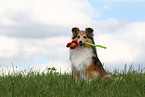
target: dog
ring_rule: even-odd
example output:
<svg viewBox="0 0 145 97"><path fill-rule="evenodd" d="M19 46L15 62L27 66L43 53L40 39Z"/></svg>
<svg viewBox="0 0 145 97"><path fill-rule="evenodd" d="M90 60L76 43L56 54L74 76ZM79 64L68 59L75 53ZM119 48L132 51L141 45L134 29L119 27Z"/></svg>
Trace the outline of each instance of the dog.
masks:
<svg viewBox="0 0 145 97"><path fill-rule="evenodd" d="M78 81L78 79L83 80L90 80L95 79L99 77L103 78L104 77L108 77L111 75L107 74L107 73L103 67L101 62L98 57L96 49L96 47L91 46L87 44L84 44L84 42L88 42L94 44L95 44L93 36L93 31L95 31L91 28L86 28L85 31L79 30L79 28L75 27L73 28L72 29L72 40L77 40L77 41L79 45L78 47L74 49L70 49L70 59L72 71L76 81Z"/></svg>

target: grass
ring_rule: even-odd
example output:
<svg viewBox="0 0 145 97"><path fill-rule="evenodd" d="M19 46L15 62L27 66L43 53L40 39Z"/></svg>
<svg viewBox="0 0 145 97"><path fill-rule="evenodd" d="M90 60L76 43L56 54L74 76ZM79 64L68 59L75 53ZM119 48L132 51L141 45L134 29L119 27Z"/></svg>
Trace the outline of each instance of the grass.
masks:
<svg viewBox="0 0 145 97"><path fill-rule="evenodd" d="M47 73L41 72L43 73L37 72L30 70L26 75L24 70L18 73L11 74L5 75L3 72L3 75L0 75L0 97L145 97L145 73L141 72L144 70L134 70L131 66L129 70L127 73L125 69L122 73L119 73L116 69L113 73L111 78L122 77L126 80L125 81L121 80L114 80L102 79L98 78L97 80L93 80L89 82L83 81L78 82L80 83L76 83L74 78L73 78L71 74L60 74L54 70L57 70L54 68L47 68Z"/></svg>

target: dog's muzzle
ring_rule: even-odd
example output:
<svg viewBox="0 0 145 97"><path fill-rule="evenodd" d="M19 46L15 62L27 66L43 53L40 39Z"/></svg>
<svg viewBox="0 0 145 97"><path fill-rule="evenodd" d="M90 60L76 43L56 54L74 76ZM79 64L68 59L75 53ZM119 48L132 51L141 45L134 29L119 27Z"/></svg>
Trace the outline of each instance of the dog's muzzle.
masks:
<svg viewBox="0 0 145 97"><path fill-rule="evenodd" d="M79 46L83 46L84 44L82 40L79 41Z"/></svg>

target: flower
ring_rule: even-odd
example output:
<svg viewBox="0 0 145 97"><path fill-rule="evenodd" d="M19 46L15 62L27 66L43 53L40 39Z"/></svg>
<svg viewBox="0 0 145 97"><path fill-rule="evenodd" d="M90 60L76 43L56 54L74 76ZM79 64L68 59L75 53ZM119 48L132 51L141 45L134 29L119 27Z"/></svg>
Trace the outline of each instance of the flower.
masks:
<svg viewBox="0 0 145 97"><path fill-rule="evenodd" d="M66 45L66 47L70 47L70 49L74 49L80 45L78 44L77 40L72 40L74 41L70 42Z"/></svg>

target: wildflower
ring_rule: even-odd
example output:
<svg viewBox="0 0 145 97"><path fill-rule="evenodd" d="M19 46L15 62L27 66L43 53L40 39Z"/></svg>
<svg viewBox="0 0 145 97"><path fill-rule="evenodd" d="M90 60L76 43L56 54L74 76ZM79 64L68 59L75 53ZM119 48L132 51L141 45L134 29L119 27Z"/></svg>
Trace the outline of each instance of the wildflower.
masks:
<svg viewBox="0 0 145 97"><path fill-rule="evenodd" d="M70 49L74 49L80 45L78 44L77 40L72 40L74 41L70 42L66 45L66 47L70 47Z"/></svg>

